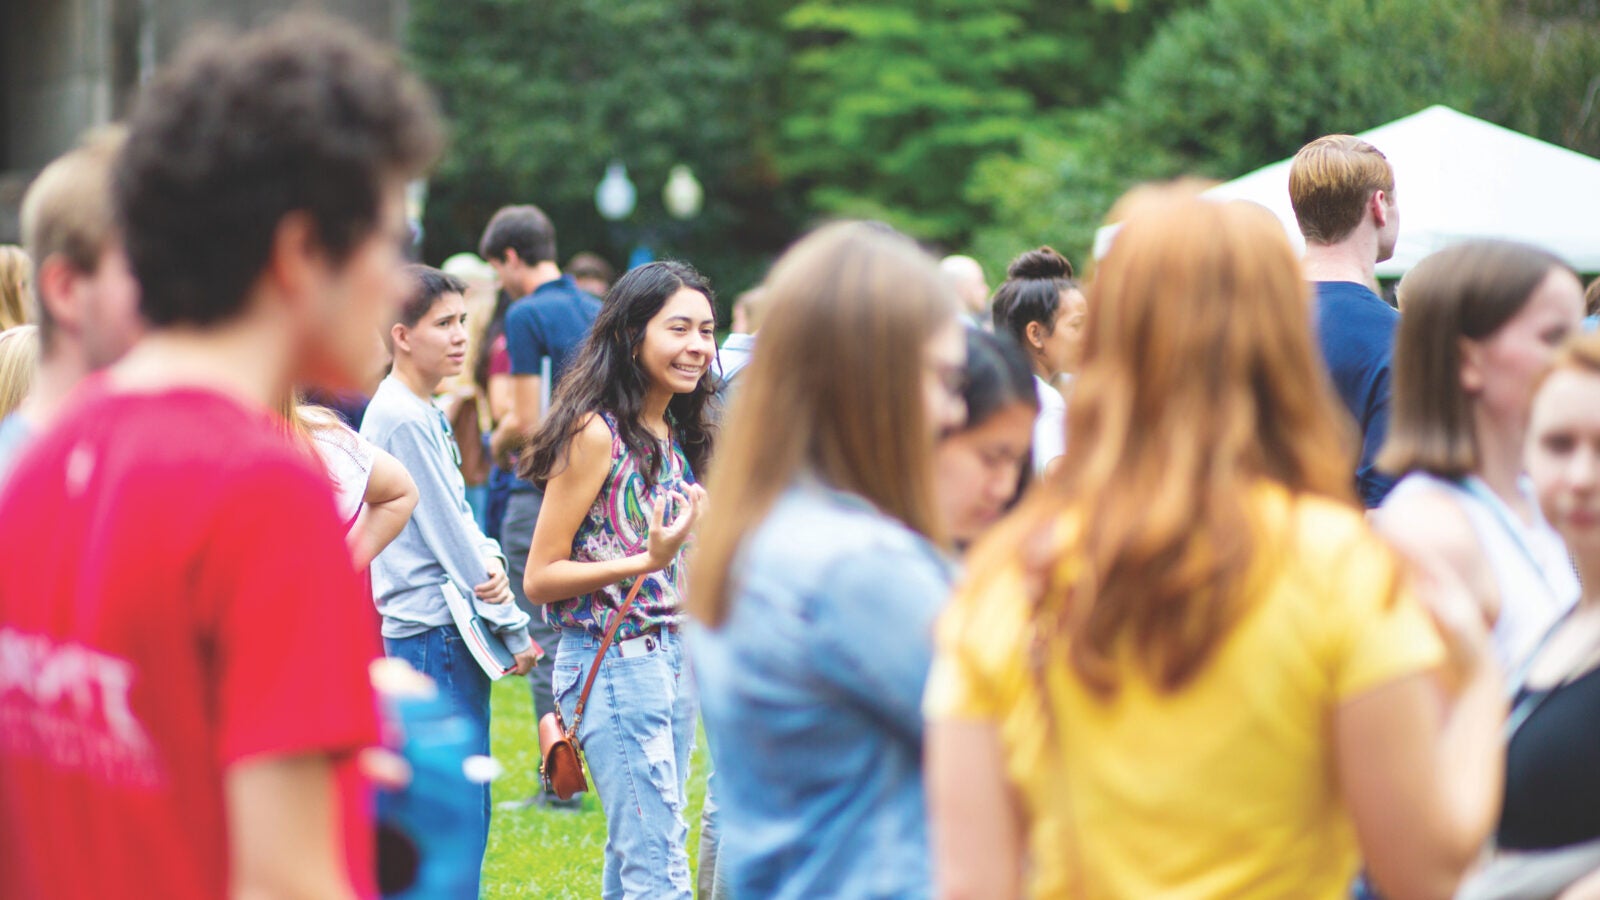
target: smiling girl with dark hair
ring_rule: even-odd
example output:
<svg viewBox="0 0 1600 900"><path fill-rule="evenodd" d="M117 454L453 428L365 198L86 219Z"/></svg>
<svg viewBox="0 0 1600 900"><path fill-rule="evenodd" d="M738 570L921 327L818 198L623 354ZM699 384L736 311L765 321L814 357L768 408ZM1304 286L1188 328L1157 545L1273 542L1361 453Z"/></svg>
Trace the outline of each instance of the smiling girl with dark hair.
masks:
<svg viewBox="0 0 1600 900"><path fill-rule="evenodd" d="M545 605L545 621L562 629L553 678L555 700L564 721L572 724L578 697L607 632L637 578L645 581L604 655L577 734L609 825L602 896L689 896L685 784L697 713L678 630L684 593L683 548L705 498L695 479L710 452L713 436L707 412L715 388L707 374L715 353L713 295L702 276L682 262L656 262L631 270L608 292L590 335L560 384L551 414L533 440L519 474L545 488L523 586L531 602Z"/></svg>

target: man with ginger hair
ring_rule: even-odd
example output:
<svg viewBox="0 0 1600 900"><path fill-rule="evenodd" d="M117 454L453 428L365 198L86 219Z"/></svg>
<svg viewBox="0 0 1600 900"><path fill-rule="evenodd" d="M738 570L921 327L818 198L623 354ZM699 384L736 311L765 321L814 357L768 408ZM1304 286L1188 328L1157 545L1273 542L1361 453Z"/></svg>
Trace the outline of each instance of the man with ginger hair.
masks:
<svg viewBox="0 0 1600 900"><path fill-rule="evenodd" d="M1302 267L1315 288L1317 333L1324 360L1340 396L1360 430L1362 450L1354 481L1366 508L1378 507L1395 482L1373 465L1386 436L1391 392L1391 363L1399 313L1376 294L1375 265L1394 253L1399 226L1393 170L1384 155L1367 142L1349 135L1329 135L1310 142L1296 154L1288 177L1291 202L1307 246Z"/></svg>
<svg viewBox="0 0 1600 900"><path fill-rule="evenodd" d="M24 245L35 266L33 291L41 343L39 365L33 388L19 408L0 422L0 481L8 471L11 462L31 436L49 426L73 389L88 375L117 361L142 334L138 285L130 271L114 221L109 170L126 134L120 128L108 127L90 134L82 144L49 164L31 184L23 199L21 218Z"/></svg>

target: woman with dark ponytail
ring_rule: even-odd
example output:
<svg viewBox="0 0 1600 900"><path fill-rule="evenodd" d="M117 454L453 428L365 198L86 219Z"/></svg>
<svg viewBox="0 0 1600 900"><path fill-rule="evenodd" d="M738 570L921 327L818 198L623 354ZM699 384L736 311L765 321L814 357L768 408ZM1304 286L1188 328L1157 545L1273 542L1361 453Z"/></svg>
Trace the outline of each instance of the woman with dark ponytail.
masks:
<svg viewBox="0 0 1600 900"><path fill-rule="evenodd" d="M1046 245L1018 256L1008 267L1008 278L995 293L991 309L996 332L1008 334L1024 349L1032 363L1040 409L1035 425L1033 444L1034 475L1042 477L1065 450L1066 401L1055 385L1058 377L1075 373L1082 354L1083 332L1088 306L1067 259Z"/></svg>

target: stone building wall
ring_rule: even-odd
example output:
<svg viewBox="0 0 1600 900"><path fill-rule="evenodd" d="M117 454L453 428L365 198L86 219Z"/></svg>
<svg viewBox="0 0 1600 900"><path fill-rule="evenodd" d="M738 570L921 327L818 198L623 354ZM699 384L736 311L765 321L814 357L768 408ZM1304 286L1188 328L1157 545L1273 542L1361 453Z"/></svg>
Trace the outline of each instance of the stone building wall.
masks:
<svg viewBox="0 0 1600 900"><path fill-rule="evenodd" d="M43 0L3 0L0 4L0 244L19 241L17 210L29 180L51 159L73 146L84 132L122 117L134 101L140 81L173 53L192 29L207 22L245 28L289 9L314 8L351 20L375 36L392 41L400 39L406 0Z"/></svg>

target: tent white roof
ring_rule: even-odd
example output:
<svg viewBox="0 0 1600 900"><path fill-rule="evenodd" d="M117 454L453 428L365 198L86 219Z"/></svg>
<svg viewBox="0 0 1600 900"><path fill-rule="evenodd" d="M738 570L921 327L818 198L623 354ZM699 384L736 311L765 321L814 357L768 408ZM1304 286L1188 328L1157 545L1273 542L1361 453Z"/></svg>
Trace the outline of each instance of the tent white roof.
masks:
<svg viewBox="0 0 1600 900"><path fill-rule="evenodd" d="M1394 168L1401 230L1393 258L1377 265L1379 277L1399 277L1422 258L1450 244L1471 238L1494 237L1523 241L1550 250L1582 272L1600 272L1600 161L1438 105L1357 135L1381 150ZM1256 201L1279 216L1297 249L1304 247L1288 197L1288 174L1292 159L1285 159L1206 191L1210 197ZM1103 255L1116 226L1107 226L1096 235L1096 256Z"/></svg>

